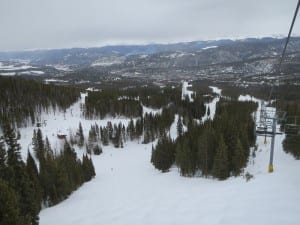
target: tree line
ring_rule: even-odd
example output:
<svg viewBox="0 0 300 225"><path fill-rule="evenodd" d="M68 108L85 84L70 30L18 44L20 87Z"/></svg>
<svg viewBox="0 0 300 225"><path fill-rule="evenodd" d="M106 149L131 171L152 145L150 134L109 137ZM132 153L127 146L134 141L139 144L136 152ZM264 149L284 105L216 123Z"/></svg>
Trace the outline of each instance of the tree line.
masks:
<svg viewBox="0 0 300 225"><path fill-rule="evenodd" d="M28 124L34 124L37 122L42 111L48 111L49 109L60 110L64 110L76 101L80 96L79 90L74 88L51 85L47 85L36 81L18 77L4 77L0 76L0 127L5 121L14 124L18 127L25 126Z"/></svg>
<svg viewBox="0 0 300 225"><path fill-rule="evenodd" d="M145 88L134 88L121 90L105 89L99 92L90 92L86 98L85 108L84 109L86 118L90 119L95 118L100 118L102 119L107 116L114 116L139 117L143 116L143 106L152 107L150 108L159 109L168 108L172 110L172 113L177 113L181 115L186 119L191 117L199 119L204 115L206 109L204 104L209 100L200 94L194 94L192 102L187 99L181 100L181 88L169 87L162 88L156 87L147 87Z"/></svg>
<svg viewBox="0 0 300 225"><path fill-rule="evenodd" d="M152 151L151 162L156 168L165 172L173 165L177 166L182 176L191 176L200 175L205 177L210 176L217 178L221 180L225 179L232 175L239 175L246 165L249 155L250 149L255 143L255 125L251 114L257 107L256 103L248 102L242 102L221 100L217 105L216 115L213 121L209 120L203 123L198 123L192 120L189 122L187 132L183 133L180 129L180 121L177 126L179 137L174 141L167 135L162 136Z"/></svg>
<svg viewBox="0 0 300 225"><path fill-rule="evenodd" d="M0 224L10 225L35 225L39 224L39 213L43 205L46 206L51 206L56 204L67 198L72 192L85 182L91 180L95 175L95 170L91 158L84 154L82 160L78 159L74 150L66 140L64 146L59 153L54 154L57 151L52 149L47 138L43 139L41 130L34 131L32 143L33 145L33 155L28 149L26 162L23 161L20 152L21 147L18 142L18 138L14 129L10 124L5 123L3 127L3 137L0 138Z"/></svg>

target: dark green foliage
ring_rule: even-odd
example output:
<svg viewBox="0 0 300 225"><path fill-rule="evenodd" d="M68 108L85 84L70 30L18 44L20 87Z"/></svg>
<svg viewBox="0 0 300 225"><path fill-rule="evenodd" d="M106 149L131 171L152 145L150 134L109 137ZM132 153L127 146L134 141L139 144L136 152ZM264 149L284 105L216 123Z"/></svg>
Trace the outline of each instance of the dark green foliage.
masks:
<svg viewBox="0 0 300 225"><path fill-rule="evenodd" d="M67 108L79 98L80 93L78 89L43 84L35 81L22 78L18 77L0 77L0 127L2 126L5 120L12 123L16 123L18 127L25 125L30 121L33 125L37 121L42 110L46 110L51 107L55 109L63 110Z"/></svg>
<svg viewBox="0 0 300 225"><path fill-rule="evenodd" d="M295 158L299 160L300 158L300 135L293 136L289 135L288 134L283 142L283 147L285 151L285 152L292 153Z"/></svg>
<svg viewBox="0 0 300 225"><path fill-rule="evenodd" d="M83 173L83 177L84 181L88 181L92 179L95 175L95 171L92 161L93 160L86 155L83 155L82 164Z"/></svg>
<svg viewBox="0 0 300 225"><path fill-rule="evenodd" d="M177 132L178 136L181 136L183 133L183 125L182 121L181 116L178 116L177 127Z"/></svg>
<svg viewBox="0 0 300 225"><path fill-rule="evenodd" d="M217 142L218 142L216 137L215 132L211 125L211 122L207 122L204 129L203 133L199 136L199 138L197 142L197 168L201 170L203 176L207 177L212 169L214 159L215 151L217 146Z"/></svg>
<svg viewBox="0 0 300 225"><path fill-rule="evenodd" d="M33 139L33 144L34 148L33 149L35 153L36 158L41 161L44 160L45 154L44 156L45 152L45 149L44 142L41 130L39 128L37 132L36 133L34 129L34 132L33 137L32 141Z"/></svg>
<svg viewBox="0 0 300 225"><path fill-rule="evenodd" d="M21 126L26 125L31 121L33 125L38 120L40 126L39 118L42 111L46 111L50 108L56 110L64 110L77 100L79 96L79 91L73 88L59 87L51 85L45 85L37 82L15 77L11 78L4 77L0 77L0 127L3 134L0 140L0 224L33 225L39 224L39 214L42 204L46 205L53 205L68 197L69 194L80 186L85 181L84 176L86 166L78 159L75 152L67 142L64 148L59 154L54 154L49 143L49 139L44 140L40 129L34 131L32 142L35 160L29 151L26 163L22 160L20 153L21 148L18 142L21 136L14 126ZM96 175L91 159L88 158L89 180ZM36 161L38 159L40 168L37 170Z"/></svg>
<svg viewBox="0 0 300 225"><path fill-rule="evenodd" d="M168 108L164 108L160 116L159 114L155 115L146 113L144 117L144 123L143 121L144 131L144 138L143 143L147 144L148 143L154 141L155 139L160 137L164 135L169 129L174 120L174 116L173 112L169 109Z"/></svg>
<svg viewBox="0 0 300 225"><path fill-rule="evenodd" d="M79 136L78 146L81 147L84 145L84 136L82 126L80 121L79 126L78 134Z"/></svg>
<svg viewBox="0 0 300 225"><path fill-rule="evenodd" d="M228 152L227 147L222 136L221 137L219 140L218 148L217 148L212 171L212 175L217 178L221 180L222 180L226 179L229 175L229 167Z"/></svg>
<svg viewBox="0 0 300 225"><path fill-rule="evenodd" d="M24 224L38 224L39 219L38 214L40 209L39 200L35 194L33 186L34 186L33 182L30 178L27 172L25 163L22 160L20 154L20 146L17 141L16 133L12 127L8 124L4 124L3 128L4 136L7 147L7 163L6 161L7 169L7 174L6 181L8 184L16 193L18 204L18 208L20 213L20 217Z"/></svg>
<svg viewBox="0 0 300 225"><path fill-rule="evenodd" d="M208 110L207 108L207 116L210 116L210 108L211 107L207 106Z"/></svg>
<svg viewBox="0 0 300 225"><path fill-rule="evenodd" d="M133 120L131 119L128 125L127 130L127 135L131 141L133 141L135 137L135 128Z"/></svg>
<svg viewBox="0 0 300 225"><path fill-rule="evenodd" d="M59 155L55 156L49 153L47 157L44 161L40 161L40 172L39 176L41 185L43 190L43 200L46 205L53 205L58 203L68 197L68 196L72 191L77 189L82 183L91 179L95 176L95 172L91 161L89 158L88 166L86 166L86 161L82 161L78 160L75 152L68 142L65 142L64 148ZM90 174L88 179L86 179L86 174Z"/></svg>
<svg viewBox="0 0 300 225"><path fill-rule="evenodd" d="M7 167L6 163L7 159L6 150L4 145L4 141L1 137L0 140L0 179L6 179L7 177Z"/></svg>
<svg viewBox="0 0 300 225"><path fill-rule="evenodd" d="M244 147L243 147L241 142L238 138L235 147L233 154L232 160L233 168L232 168L235 175L239 175L241 173L241 169L246 166L247 160L247 155L245 153Z"/></svg>
<svg viewBox="0 0 300 225"><path fill-rule="evenodd" d="M286 112L286 117L282 124L283 132L286 124L300 125L300 85L294 85L298 80L294 80L289 81L287 80L285 84L282 84L274 89L272 93L272 99L276 99L272 105L272 106L277 108L277 110L281 110ZM223 94L236 98L242 93L247 94L263 99L268 100L270 96L270 91L271 87L266 85L251 86L246 89L235 86L223 84L221 86ZM300 136L297 132L292 135L286 135L286 139L283 143L283 147L285 151L292 154L295 158L299 158L299 144Z"/></svg>
<svg viewBox="0 0 300 225"><path fill-rule="evenodd" d="M42 203L47 206L56 204L68 197L71 192L79 187L84 182L92 179L96 175L91 158L85 157L84 163L77 159L76 153L67 142L59 155L54 155L48 140L44 141L40 130L34 133L33 141L36 154L39 161L39 171L34 160L29 150L26 163L23 162L20 155L20 146L14 130L9 124L4 124L3 129L5 142L7 150L1 138L0 143L0 194L0 224L39 225L39 214Z"/></svg>
<svg viewBox="0 0 300 225"><path fill-rule="evenodd" d="M176 149L176 164L179 168L180 170L180 174L183 176L192 176L195 174L196 170L196 153L192 147L190 145L188 139L184 139L186 140L183 140L182 144L177 144Z"/></svg>
<svg viewBox="0 0 300 225"><path fill-rule="evenodd" d="M280 109L286 112L286 117L282 124L283 129L286 133L286 137L283 143L284 152L291 153L296 159L300 159L300 86L287 86L286 88L282 87L277 91L281 94L278 101L277 101L275 106ZM292 127L292 130L289 128Z"/></svg>
<svg viewBox="0 0 300 225"><path fill-rule="evenodd" d="M26 167L27 173L29 177L32 182L32 187L34 191L34 197L37 201L37 203L41 202L42 200L42 191L41 186L39 180L39 173L35 161L31 155L29 151L28 152L27 156ZM37 209L39 212L40 208L40 206L38 203L37 205Z"/></svg>
<svg viewBox="0 0 300 225"><path fill-rule="evenodd" d="M86 99L86 103L85 106L86 114L85 114L87 118L91 118L98 117L103 118L108 115L113 116L121 115L131 117L139 117L142 113L142 108L139 102L135 98L134 96L126 96L125 92L121 92L116 90L104 90L100 92L90 92Z"/></svg>
<svg viewBox="0 0 300 225"><path fill-rule="evenodd" d="M248 159L250 146L255 145L254 124L251 114L256 108L256 104L248 102L226 101L221 100L218 104L214 121L207 121L203 124L197 124L192 120L188 119L188 131L181 136L178 137L176 141L176 163L179 168L181 175L186 176L194 176L199 171L201 175L206 177L211 175L220 179L226 179L230 174L239 175L243 167L245 167Z"/></svg>
<svg viewBox="0 0 300 225"><path fill-rule="evenodd" d="M5 180L0 179L0 224L3 225L14 225L25 224L21 219L18 206L17 195L14 190L7 185L4 181Z"/></svg>
<svg viewBox="0 0 300 225"><path fill-rule="evenodd" d="M165 136L164 136L160 139L159 139L157 144L156 147L152 149L151 162L155 167L163 172L167 172L174 162L175 160L175 146L171 139Z"/></svg>
<svg viewBox="0 0 300 225"><path fill-rule="evenodd" d="M95 155L99 155L102 154L102 149L98 144L93 147L93 152Z"/></svg>
<svg viewBox="0 0 300 225"><path fill-rule="evenodd" d="M100 127L101 139L103 145L106 146L109 144L109 135L108 130L105 126L104 128Z"/></svg>

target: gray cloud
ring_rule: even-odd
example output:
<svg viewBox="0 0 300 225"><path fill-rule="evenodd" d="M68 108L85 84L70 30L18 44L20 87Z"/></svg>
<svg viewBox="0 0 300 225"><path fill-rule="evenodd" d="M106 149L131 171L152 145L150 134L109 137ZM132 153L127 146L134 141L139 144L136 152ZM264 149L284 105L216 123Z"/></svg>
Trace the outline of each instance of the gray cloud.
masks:
<svg viewBox="0 0 300 225"><path fill-rule="evenodd" d="M275 35L287 33L296 5L298 0L253 0L249 1L243 0L25 0L0 0L0 51L45 48L56 48L101 46L107 44L125 44L159 42L170 42L233 37L247 37ZM300 33L299 21L295 23L294 35Z"/></svg>

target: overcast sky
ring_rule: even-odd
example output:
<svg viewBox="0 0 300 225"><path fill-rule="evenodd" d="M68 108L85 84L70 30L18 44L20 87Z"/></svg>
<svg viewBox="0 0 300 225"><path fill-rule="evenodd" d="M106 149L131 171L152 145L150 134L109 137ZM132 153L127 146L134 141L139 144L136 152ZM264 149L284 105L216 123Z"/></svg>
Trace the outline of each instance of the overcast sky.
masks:
<svg viewBox="0 0 300 225"><path fill-rule="evenodd" d="M0 0L0 51L35 49L102 46L109 44L134 44L159 42L164 43L182 41L216 39L230 37L248 37L278 35L286 35L288 31L296 5L298 0ZM296 21L293 34L300 35L300 21Z"/></svg>

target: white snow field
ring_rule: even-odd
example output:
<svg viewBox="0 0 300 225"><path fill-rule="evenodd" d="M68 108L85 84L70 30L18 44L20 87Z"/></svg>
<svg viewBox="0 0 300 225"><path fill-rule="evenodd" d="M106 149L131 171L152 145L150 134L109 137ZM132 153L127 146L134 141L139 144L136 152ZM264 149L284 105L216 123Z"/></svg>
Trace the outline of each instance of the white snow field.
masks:
<svg viewBox="0 0 300 225"><path fill-rule="evenodd" d="M300 220L300 177L298 173L300 169L300 162L295 160L292 156L284 152L281 145L284 135L276 135L276 145L274 159L274 172L270 174L267 170L270 150L270 138L265 146L262 137L257 138L258 149L254 158L251 157L245 172L251 173L254 177L248 183L244 177L232 177L227 180L223 181L198 177L190 178L181 177L176 167L171 168L170 172L162 173L154 168L150 162L152 143L146 145L136 142L126 142L123 149L116 149L112 146L103 147L103 153L98 156L92 156L97 176L71 194L68 199L57 205L49 208L43 209L40 214L40 225L47 225L159 225L197 225L201 224L210 225L298 225ZM42 127L43 134L48 136L53 147L60 144L56 137L56 133L60 130L68 134L69 130L76 131L80 120L86 136L91 124L96 123L104 125L109 121L127 123L129 119L119 118L101 120L86 120L80 117L80 102L77 102L64 113L58 113L49 115L43 114L42 121L46 119L46 125ZM23 152L24 158L31 141L33 127L21 129ZM177 116L171 129L171 137L175 138L174 132ZM84 152L77 149L78 153Z"/></svg>
<svg viewBox="0 0 300 225"><path fill-rule="evenodd" d="M182 100L185 100L186 96L188 97L189 101L191 101L192 103L193 99L192 97L193 91L188 90L188 86L189 87L193 86L186 81L183 81L182 84Z"/></svg>
<svg viewBox="0 0 300 225"><path fill-rule="evenodd" d="M201 120L204 122L209 119L212 120L213 120L215 115L216 109L216 105L218 101L219 103L221 92L222 90L218 88L213 86L209 86L212 90L212 92L218 95L218 96L214 98L211 102L207 103L205 103L206 110L205 114L202 118ZM210 110L210 115L208 115L208 107Z"/></svg>

